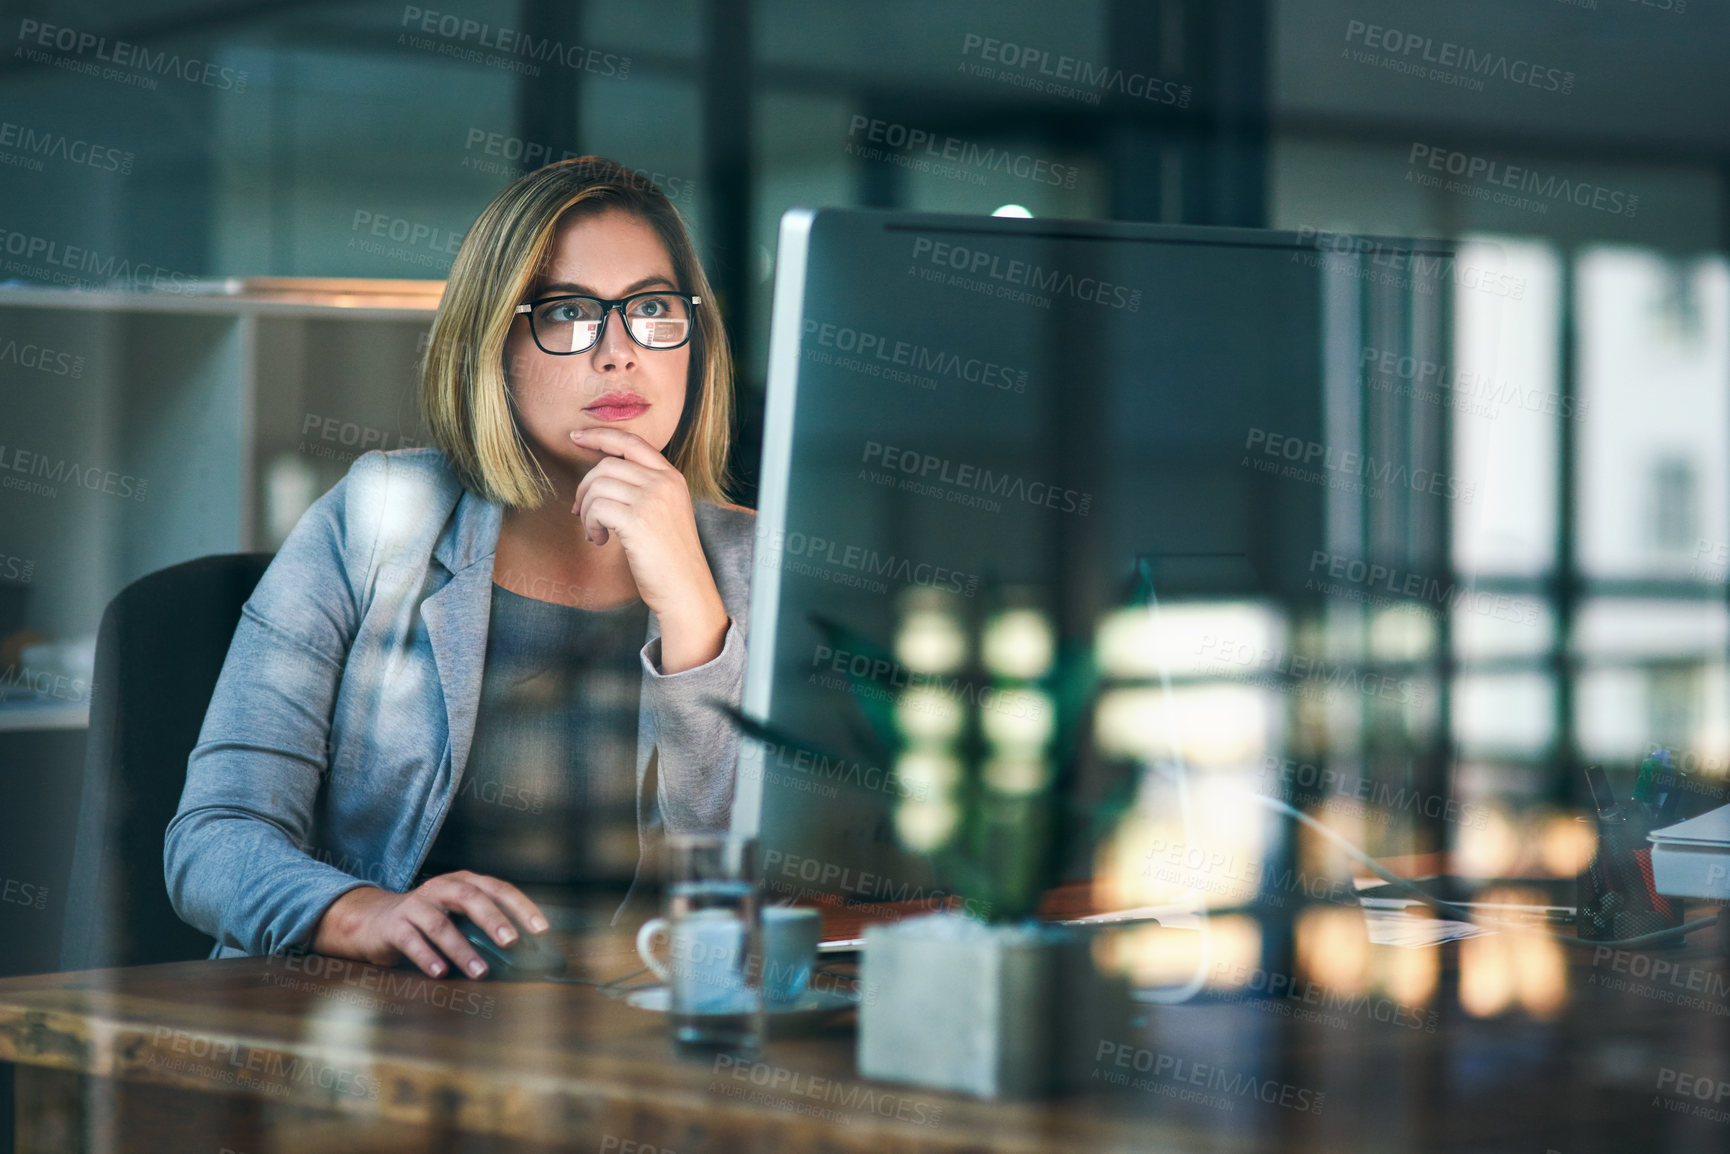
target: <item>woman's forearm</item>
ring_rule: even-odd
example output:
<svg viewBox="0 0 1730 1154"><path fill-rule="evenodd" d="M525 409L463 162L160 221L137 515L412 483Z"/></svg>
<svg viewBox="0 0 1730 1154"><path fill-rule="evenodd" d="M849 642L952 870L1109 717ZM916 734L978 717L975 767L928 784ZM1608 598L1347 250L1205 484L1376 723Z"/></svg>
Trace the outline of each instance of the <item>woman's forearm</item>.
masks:
<svg viewBox="0 0 1730 1154"><path fill-rule="evenodd" d="M661 616L661 672L665 674L680 673L708 663L721 653L730 622L723 602L712 586L708 598L702 603L691 606L687 612L677 616Z"/></svg>
<svg viewBox="0 0 1730 1154"><path fill-rule="evenodd" d="M391 895L374 886L364 886L344 892L327 908L316 924L310 945L314 952L327 955L368 960L363 951L362 930L370 914Z"/></svg>
<svg viewBox="0 0 1730 1154"><path fill-rule="evenodd" d="M737 706L742 702L745 662L744 629L740 623L729 619L719 651L706 663L678 673L665 673L653 667L659 638L645 649L651 668L644 681L645 702L654 722L658 755L657 781L661 812L669 832L721 829L728 823L734 789L735 769L740 747L739 730L717 702Z"/></svg>

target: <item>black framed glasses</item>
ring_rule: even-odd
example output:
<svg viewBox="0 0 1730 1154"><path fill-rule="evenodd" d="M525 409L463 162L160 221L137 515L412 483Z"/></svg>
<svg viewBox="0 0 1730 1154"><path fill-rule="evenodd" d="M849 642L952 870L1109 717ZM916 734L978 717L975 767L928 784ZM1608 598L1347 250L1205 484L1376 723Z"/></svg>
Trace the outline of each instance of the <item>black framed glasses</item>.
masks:
<svg viewBox="0 0 1730 1154"><path fill-rule="evenodd" d="M590 351L600 340L612 310L619 309L627 332L635 343L652 350L672 350L687 344L694 331L694 313L702 298L682 292L654 290L612 300L574 295L555 296L517 305L514 313L528 315L535 344L544 352L554 355L568 355Z"/></svg>

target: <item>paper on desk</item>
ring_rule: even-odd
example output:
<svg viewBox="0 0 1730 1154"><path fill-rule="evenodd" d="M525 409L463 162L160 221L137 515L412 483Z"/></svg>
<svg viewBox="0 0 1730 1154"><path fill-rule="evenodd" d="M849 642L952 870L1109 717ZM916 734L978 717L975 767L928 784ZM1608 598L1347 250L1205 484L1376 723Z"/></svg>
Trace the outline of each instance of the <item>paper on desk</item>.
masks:
<svg viewBox="0 0 1730 1154"><path fill-rule="evenodd" d="M1469 922L1418 916L1404 912L1405 900L1370 899L1364 902L1364 912L1369 940L1373 944L1412 948L1419 948L1495 931ZM1074 919L1068 924L1101 926L1153 917L1164 929L1201 930L1208 913L1189 904L1137 908Z"/></svg>
<svg viewBox="0 0 1730 1154"><path fill-rule="evenodd" d="M1494 932L1486 927L1463 921L1416 916L1393 909L1377 908L1366 904L1364 913L1369 940L1372 944L1411 948L1420 948Z"/></svg>
<svg viewBox="0 0 1730 1154"><path fill-rule="evenodd" d="M1716 848L1730 846L1730 804L1679 823L1651 831L1648 835L1649 840L1660 845L1665 843Z"/></svg>
<svg viewBox="0 0 1730 1154"><path fill-rule="evenodd" d="M1084 916L1066 920L1064 924L1076 926L1108 926L1123 922L1127 926L1138 922L1157 921L1161 928L1198 930L1206 910L1197 908L1192 902L1139 907Z"/></svg>

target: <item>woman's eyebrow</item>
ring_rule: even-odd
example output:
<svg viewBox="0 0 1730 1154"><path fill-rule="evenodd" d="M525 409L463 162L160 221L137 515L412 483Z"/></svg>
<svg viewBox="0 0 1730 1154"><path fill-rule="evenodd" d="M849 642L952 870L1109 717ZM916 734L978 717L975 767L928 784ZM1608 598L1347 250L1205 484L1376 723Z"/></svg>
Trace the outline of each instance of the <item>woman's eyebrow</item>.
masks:
<svg viewBox="0 0 1730 1154"><path fill-rule="evenodd" d="M569 282L551 282L540 287L537 296L555 292L568 292L574 295L600 296L596 291L589 287ZM625 288L622 296L627 296L654 285L664 285L670 288L676 288L675 284L669 277L659 274L653 274L637 281Z"/></svg>

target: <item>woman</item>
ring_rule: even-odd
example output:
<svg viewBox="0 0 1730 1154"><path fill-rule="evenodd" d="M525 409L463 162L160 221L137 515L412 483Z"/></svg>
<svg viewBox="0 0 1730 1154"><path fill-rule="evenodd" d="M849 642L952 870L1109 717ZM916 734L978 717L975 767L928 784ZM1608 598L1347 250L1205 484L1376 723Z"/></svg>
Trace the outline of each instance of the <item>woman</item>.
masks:
<svg viewBox="0 0 1730 1154"><path fill-rule="evenodd" d="M245 607L189 766L187 782L164 847L167 882L177 913L218 940L217 956L304 948L389 966L405 957L435 978L450 964L479 977L486 967L451 920L465 914L503 946L549 923L509 870L580 882L607 834L593 816L610 796L634 810L633 875L661 832L725 828L729 817L738 739L713 702L741 700L754 513L721 502L732 401L729 351L708 284L678 215L662 194L613 161L585 156L523 175L486 207L460 248L433 326L422 374L422 401L434 448L367 454L296 525Z"/></svg>

